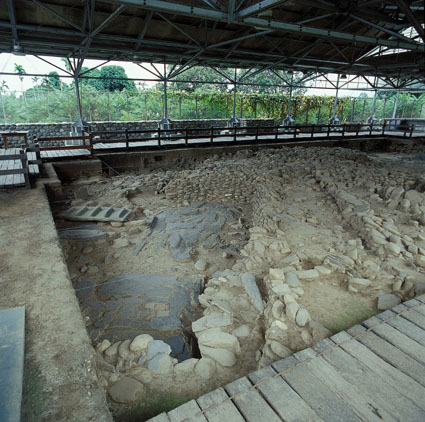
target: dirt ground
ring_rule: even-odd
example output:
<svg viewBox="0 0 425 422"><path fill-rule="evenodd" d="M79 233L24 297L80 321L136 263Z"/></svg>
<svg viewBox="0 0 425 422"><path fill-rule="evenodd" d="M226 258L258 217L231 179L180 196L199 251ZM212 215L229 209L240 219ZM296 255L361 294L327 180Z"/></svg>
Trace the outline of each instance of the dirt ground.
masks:
<svg viewBox="0 0 425 422"><path fill-rule="evenodd" d="M0 298L1 308L26 304L27 314L26 374L24 401L24 414L27 421L76 420L108 420L103 389L99 388L93 369L92 350L85 328L90 326L90 315L80 314L72 287L77 290L84 288L84 280L89 274L96 286L125 273L173 275L202 278L206 284L216 271L234 268L243 258L242 251L249 240L256 211L244 184L236 194L231 182L221 190L214 172L226 172L228 168L240 168L243 175L251 168L254 175L262 176L262 172L279 178L285 193L278 200L280 207L276 212L290 250L300 261L293 269L299 271L312 269L323 264L329 254L351 255L356 264L352 273L334 272L317 280L302 280L303 294L297 299L308 311L313 319L334 333L348 328L378 313L377 302L380 295L391 292L394 284L401 278L421 283L425 282L425 272L410 261L394 256L381 256L369 248L359 230L344 219L344 213L328 190L315 177L315 171L326 168L326 154L315 156L315 152L308 151L282 159L277 168L269 164L267 154L250 154L221 156L177 166L169 170L159 169L82 179L64 186L67 201L52 204L57 230L81 224L62 219L59 213L71 206L104 206L123 207L133 211L129 221L123 224L97 223L98 228L107 233L107 240L77 242L62 239L59 245L44 193L39 190L11 192L0 192L0 285L7 293ZM425 160L414 154L371 153L360 158L339 159L337 169L329 168L325 176L371 206L373 214L395 224L399 232L415 241L416 247L425 251L425 238L423 224L418 222L418 216L397 206L391 206L377 191L383 185L411 187L422 193L425 183L421 178L425 167ZM163 211L188 206L193 202L193 180L198 180L197 194L220 199L227 206L240 207L241 215L237 218L229 219L220 233L220 243L213 249L195 248L189 260L179 261L173 258L165 241L148 233L151 218ZM184 378L176 378L165 388L149 388L142 404L131 406L118 405L108 398L109 404L117 421L143 420L169 409L255 369L257 343L246 351L244 364L212 380L196 385ZM354 292L347 287L350 277L370 277L374 287L362 292ZM167 195L167 188L180 178L190 182L190 188L179 187L181 196L176 200ZM165 379L141 369L148 385L164 385ZM92 345L99 344L103 335L89 330ZM146 239L146 244L136 257L133 253L136 247ZM206 269L199 270L195 265L200 259L207 263ZM362 265L368 262L378 267L374 272ZM129 241L122 247L114 247L119 239ZM264 277L268 274L258 267L258 278ZM211 176L202 174L206 167ZM351 254L361 253L361 259Z"/></svg>
<svg viewBox="0 0 425 422"><path fill-rule="evenodd" d="M94 369L93 354L59 243L46 195L42 187L30 190L0 191L0 288L2 292L0 299L0 308L7 308L24 305L26 309L25 352L25 368L22 416L22 420L27 422L52 421L111 421L106 404L104 392L99 386Z"/></svg>

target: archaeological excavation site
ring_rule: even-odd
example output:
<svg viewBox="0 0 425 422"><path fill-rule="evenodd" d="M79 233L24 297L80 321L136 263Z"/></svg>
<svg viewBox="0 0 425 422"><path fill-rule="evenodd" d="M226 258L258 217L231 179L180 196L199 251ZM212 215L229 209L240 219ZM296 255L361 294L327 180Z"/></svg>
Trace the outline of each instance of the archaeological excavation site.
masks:
<svg viewBox="0 0 425 422"><path fill-rule="evenodd" d="M8 0L0 4L0 183L0 422L174 422L425 421L425 137L424 6L422 1L307 1L144 0L52 1Z"/></svg>

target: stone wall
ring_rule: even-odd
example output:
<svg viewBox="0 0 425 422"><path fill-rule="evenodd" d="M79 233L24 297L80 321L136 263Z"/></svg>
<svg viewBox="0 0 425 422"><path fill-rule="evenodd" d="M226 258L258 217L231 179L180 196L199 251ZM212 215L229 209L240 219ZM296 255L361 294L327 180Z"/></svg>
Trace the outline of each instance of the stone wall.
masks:
<svg viewBox="0 0 425 422"><path fill-rule="evenodd" d="M72 124L71 122L63 122L59 123L28 123L6 124L0 124L0 132L11 131L28 131L28 139L32 140L34 136L40 137L69 136ZM159 121L100 121L98 122L89 122L89 127L91 132L106 131L141 130L156 130L158 126ZM195 119L191 120L172 120L173 128L177 129L194 128L204 128L209 130L204 132L189 132L189 134L209 134L210 127L226 127L228 119ZM241 127L252 126L269 127L274 126L275 123L273 119L241 119ZM10 140L9 146L20 146L23 142L17 138ZM113 135L115 139L121 136ZM0 146L2 146L2 140L0 140Z"/></svg>

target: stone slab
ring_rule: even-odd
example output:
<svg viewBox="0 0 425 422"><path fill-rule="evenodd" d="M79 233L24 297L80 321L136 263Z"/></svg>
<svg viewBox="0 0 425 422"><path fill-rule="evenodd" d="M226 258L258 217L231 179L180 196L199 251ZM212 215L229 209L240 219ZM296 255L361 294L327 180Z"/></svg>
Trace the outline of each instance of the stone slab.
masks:
<svg viewBox="0 0 425 422"><path fill-rule="evenodd" d="M123 208L101 207L103 206L91 207L83 206L85 207L73 207L60 214L61 217L71 221L90 221L113 222L123 222L127 221L132 211Z"/></svg>
<svg viewBox="0 0 425 422"><path fill-rule="evenodd" d="M19 422L21 418L22 387L23 383L24 355L25 329L25 306L10 309L0 310L0 420L3 422Z"/></svg>

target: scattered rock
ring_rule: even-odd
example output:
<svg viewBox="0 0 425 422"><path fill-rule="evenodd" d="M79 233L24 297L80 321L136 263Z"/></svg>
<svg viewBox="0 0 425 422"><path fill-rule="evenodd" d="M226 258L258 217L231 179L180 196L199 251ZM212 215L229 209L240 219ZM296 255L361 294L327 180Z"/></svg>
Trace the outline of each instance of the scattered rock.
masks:
<svg viewBox="0 0 425 422"><path fill-rule="evenodd" d="M297 312L295 320L298 326L304 327L307 323L311 321L311 318L309 312L304 308L302 308Z"/></svg>
<svg viewBox="0 0 425 422"><path fill-rule="evenodd" d="M195 264L196 269L200 271L205 271L207 268L208 264L205 260L201 259L199 259Z"/></svg>

